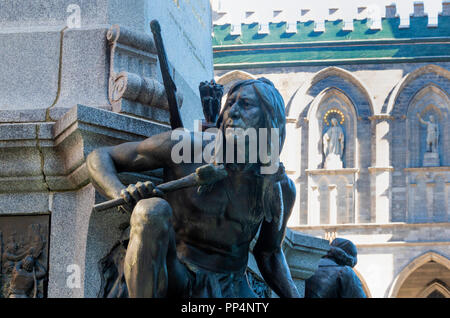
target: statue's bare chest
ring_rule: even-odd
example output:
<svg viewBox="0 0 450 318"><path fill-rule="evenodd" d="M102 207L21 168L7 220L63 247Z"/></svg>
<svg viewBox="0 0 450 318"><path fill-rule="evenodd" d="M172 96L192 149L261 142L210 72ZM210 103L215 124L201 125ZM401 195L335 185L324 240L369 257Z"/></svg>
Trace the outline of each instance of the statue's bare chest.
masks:
<svg viewBox="0 0 450 318"><path fill-rule="evenodd" d="M188 189L181 191L177 195L174 193L169 200L174 210L174 224L176 230L184 228L180 231L185 232L189 229L193 231L203 232L205 236L211 234L215 236L225 234L221 232L235 233L238 236L242 235L246 236L250 234L262 219L258 214L262 214L256 207L257 204L255 183L241 184L237 185L229 180L225 180L219 182L209 189L204 189L203 193L198 193L197 188Z"/></svg>

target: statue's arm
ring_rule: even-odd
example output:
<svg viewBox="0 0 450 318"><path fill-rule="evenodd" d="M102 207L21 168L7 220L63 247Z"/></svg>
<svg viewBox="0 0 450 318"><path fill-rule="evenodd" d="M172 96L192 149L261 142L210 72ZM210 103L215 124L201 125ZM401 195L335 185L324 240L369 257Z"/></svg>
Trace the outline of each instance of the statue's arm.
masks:
<svg viewBox="0 0 450 318"><path fill-rule="evenodd" d="M282 249L282 245L286 230L286 225L292 210L295 198L295 188L293 182L286 176L281 182L283 196L284 210L283 218L276 222L273 219L270 223L263 220L258 240L253 250L253 253L261 273L267 284L281 297L296 298L300 296L296 287L293 281ZM282 222L281 227L278 222Z"/></svg>
<svg viewBox="0 0 450 318"><path fill-rule="evenodd" d="M419 113L417 113L417 116L419 120L419 122L425 125L429 124L421 118Z"/></svg>
<svg viewBox="0 0 450 318"><path fill-rule="evenodd" d="M170 151L172 143L169 132L157 135L153 136L141 142L130 142L111 147L105 147L97 149L90 153L87 159L87 167L90 174L92 185L101 193L109 198L116 198L120 196L120 191L125 187L118 177L118 173L126 171L131 172L136 172L150 170L164 167L169 163L170 155Z"/></svg>
<svg viewBox="0 0 450 318"><path fill-rule="evenodd" d="M329 140L327 134L324 134L322 138L323 148L323 152L326 157L328 154L328 142Z"/></svg>

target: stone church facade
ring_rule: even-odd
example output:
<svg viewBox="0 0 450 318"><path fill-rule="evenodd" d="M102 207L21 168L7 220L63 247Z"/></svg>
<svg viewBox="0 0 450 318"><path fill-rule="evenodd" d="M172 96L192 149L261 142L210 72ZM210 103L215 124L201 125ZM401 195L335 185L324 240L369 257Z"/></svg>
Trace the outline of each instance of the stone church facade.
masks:
<svg viewBox="0 0 450 318"><path fill-rule="evenodd" d="M281 9L274 10L272 17L263 21L252 10L244 8L245 16L238 24L235 19L226 20L233 12L216 6L213 44L216 81L224 85L226 92L236 80L263 77L270 79L281 92L286 105L287 135L281 158L297 189L296 205L288 224L292 230L330 240L338 236L352 240L358 248L358 263L355 269L369 297L450 297L450 224L449 214L450 186L450 44L450 3L444 2L437 16L425 13L423 4L417 3L407 24L396 14L396 7L388 6L378 17L364 7L358 8L359 15L350 25L331 10L322 25L305 17L295 21L294 28Z"/></svg>

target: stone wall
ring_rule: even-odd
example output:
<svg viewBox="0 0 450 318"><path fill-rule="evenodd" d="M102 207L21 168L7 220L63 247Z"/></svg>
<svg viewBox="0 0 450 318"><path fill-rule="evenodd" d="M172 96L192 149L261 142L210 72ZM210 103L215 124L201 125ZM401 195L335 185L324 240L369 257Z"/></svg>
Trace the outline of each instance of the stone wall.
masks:
<svg viewBox="0 0 450 318"><path fill-rule="evenodd" d="M48 260L42 261L47 268L48 297L96 297L100 287L98 261L106 255L121 233L119 227L127 218L113 210L93 214L92 205L103 201L90 184L85 162L87 155L97 147L114 145L127 141L138 141L169 129L167 103L164 99L157 56L149 26L149 21L155 18L160 21L163 38L170 66L182 103L181 113L186 127L193 129L193 119L203 118L198 89L199 82L212 79L211 26L209 0L191 2L186 1L138 0L129 1L109 0L83 1L74 0L30 1L0 0L0 92L0 222L6 222L5 216L19 215L24 218L39 215L49 216ZM142 180L154 180L152 175L123 175L125 184ZM2 238L0 232L0 252L4 243L13 246L11 237ZM146 91L138 90L144 84Z"/></svg>

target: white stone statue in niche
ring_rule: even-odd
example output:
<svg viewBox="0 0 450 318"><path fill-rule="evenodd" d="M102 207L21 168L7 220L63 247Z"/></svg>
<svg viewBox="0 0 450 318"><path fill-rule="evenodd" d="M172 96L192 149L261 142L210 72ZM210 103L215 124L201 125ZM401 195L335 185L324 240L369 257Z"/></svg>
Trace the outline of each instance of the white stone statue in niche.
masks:
<svg viewBox="0 0 450 318"><path fill-rule="evenodd" d="M343 169L343 163L342 159L344 152L344 134L343 130L340 126L336 118L331 118L331 127L327 130L323 136L323 150L325 158L324 167L326 169Z"/></svg>
<svg viewBox="0 0 450 318"><path fill-rule="evenodd" d="M439 143L439 126L435 119L433 115L429 115L429 121L426 121L421 118L419 113L416 114L421 124L426 125L427 129L426 141L427 147L426 151L424 155L423 166L439 166L438 141Z"/></svg>
<svg viewBox="0 0 450 318"><path fill-rule="evenodd" d="M426 138L427 148L427 152L437 153L439 151L437 150L439 135L439 127L437 123L436 123L433 115L429 115L429 121L425 121L421 118L419 113L416 114L418 118L421 123L427 126L427 134Z"/></svg>

